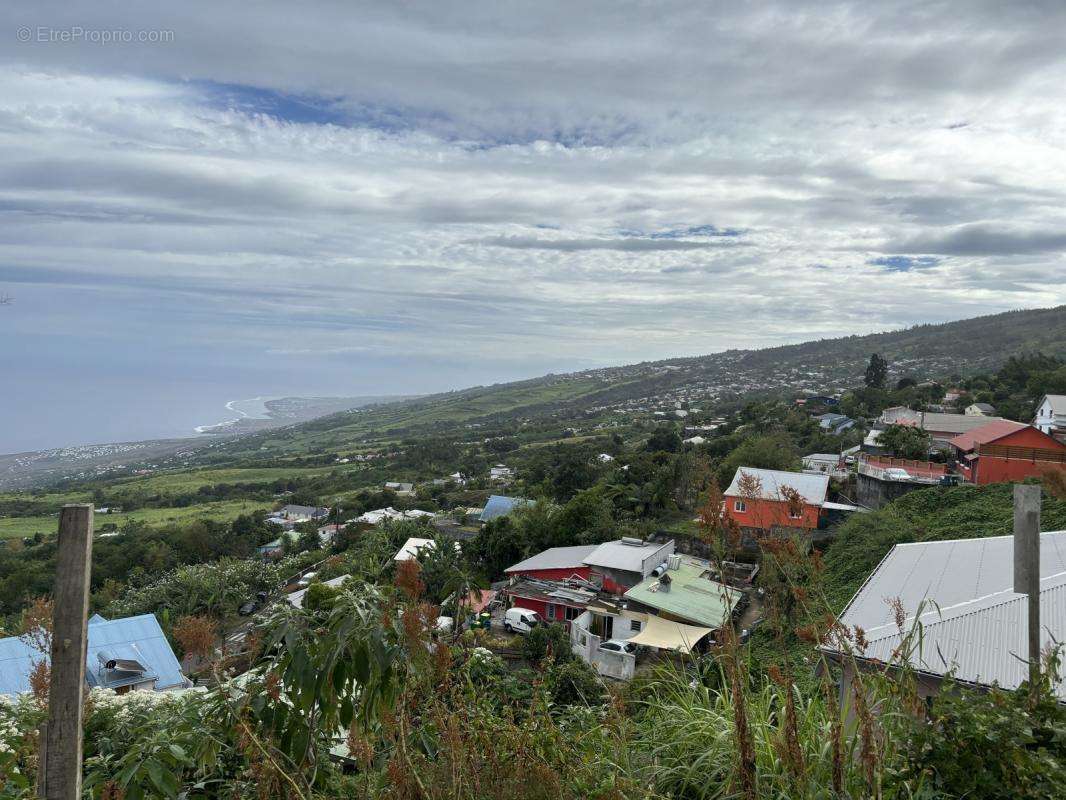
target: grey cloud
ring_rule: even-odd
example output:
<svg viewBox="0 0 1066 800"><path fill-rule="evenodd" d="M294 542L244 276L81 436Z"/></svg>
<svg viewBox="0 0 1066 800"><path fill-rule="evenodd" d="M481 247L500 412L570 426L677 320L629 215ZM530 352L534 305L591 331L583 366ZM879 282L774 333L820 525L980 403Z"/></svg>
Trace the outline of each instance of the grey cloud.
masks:
<svg viewBox="0 0 1066 800"><path fill-rule="evenodd" d="M864 110L895 113L902 98L920 104L1020 86L1037 70L1061 70L1061 31L1066 24L1062 3L1027 3L1006 16L995 2L969 2L963 12L951 4L794 1L722 7L684 2L624 6L602 0L579 4L546 0L531 13L516 14L508 4L475 5L438 2L330 4L301 19L282 1L257 3L255 16L202 0L190 0L178 7L98 5L89 12L83 4L56 2L6 5L9 31L20 25L89 25L112 28L166 28L176 32L171 45L101 47L90 44L13 44L3 49L5 62L121 75L141 73L245 85L330 98L333 107L346 107L351 118L498 144L542 138L579 144L673 139L726 125L721 112L757 123L762 115ZM959 121L953 113L941 125Z"/></svg>
<svg viewBox="0 0 1066 800"><path fill-rule="evenodd" d="M1036 254L1050 252L1066 251L1066 233L1060 229L1020 229L1002 225L975 223L958 227L944 232L936 231L919 235L885 247L886 251L904 253L931 253L960 256L1003 256Z"/></svg>

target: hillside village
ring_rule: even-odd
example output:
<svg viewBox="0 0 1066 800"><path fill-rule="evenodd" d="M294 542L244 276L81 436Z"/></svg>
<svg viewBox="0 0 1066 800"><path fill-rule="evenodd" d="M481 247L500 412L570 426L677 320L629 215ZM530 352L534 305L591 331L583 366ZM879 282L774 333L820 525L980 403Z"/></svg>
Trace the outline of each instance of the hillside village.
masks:
<svg viewBox="0 0 1066 800"><path fill-rule="evenodd" d="M350 445L282 463L272 457L246 466L176 470L163 464L115 479L76 480L0 499L11 531L0 550L0 603L9 636L0 639L1 689L14 713L31 716L49 665L43 621L56 563L55 512L70 501L96 504L86 682L93 694L160 695L181 709L241 681L262 681L304 650L263 651L261 639L304 624L332 629L349 603L397 602L410 611L395 646L453 653L454 669L492 675L480 690L522 709L543 675L553 702L568 708L651 690L678 673L708 688L742 661L772 682L782 671L801 692L829 692L850 719L865 713L856 698L875 674L894 681L912 675L915 699L949 709L958 687L991 697L1031 686L1023 624L999 625L1003 612L1023 621L1025 596L1014 581L1014 565L1032 555L1042 623L1039 648L1048 654L1066 634L1059 609L1066 564L1066 361L1038 354L1011 358L996 372L934 380L874 353L855 377L827 385L823 372L795 367L753 383L742 377L725 387L692 379L685 366L637 368L643 380L679 379L676 388L625 400L471 423L462 418L421 438L369 431ZM1042 531L1030 556L1017 548L1011 491L1016 483L1042 490ZM338 775L361 772L358 746L350 735L330 740L327 760ZM1044 688L1053 707L1066 710L1066 683L1049 660ZM558 380L609 383L617 373L584 372Z"/></svg>

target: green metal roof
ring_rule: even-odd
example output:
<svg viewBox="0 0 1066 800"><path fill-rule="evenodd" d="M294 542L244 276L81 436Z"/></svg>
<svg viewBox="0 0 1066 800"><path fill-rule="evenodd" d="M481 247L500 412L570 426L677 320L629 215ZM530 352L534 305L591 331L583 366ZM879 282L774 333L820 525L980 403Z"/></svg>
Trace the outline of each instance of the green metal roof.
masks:
<svg viewBox="0 0 1066 800"><path fill-rule="evenodd" d="M662 584L659 577L651 576L625 593L625 597L669 615L711 628L719 628L727 622L741 595L739 591L705 577L708 568L706 564L683 558L679 568L666 571L671 581L668 586Z"/></svg>

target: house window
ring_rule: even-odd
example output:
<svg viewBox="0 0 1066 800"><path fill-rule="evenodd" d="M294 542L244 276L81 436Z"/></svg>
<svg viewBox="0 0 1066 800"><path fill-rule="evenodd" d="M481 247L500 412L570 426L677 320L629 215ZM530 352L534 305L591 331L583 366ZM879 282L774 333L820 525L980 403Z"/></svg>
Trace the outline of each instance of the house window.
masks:
<svg viewBox="0 0 1066 800"><path fill-rule="evenodd" d="M735 512L742 513L746 512L746 505L745 501L741 500L735 500L734 504L734 508Z"/></svg>
<svg viewBox="0 0 1066 800"><path fill-rule="evenodd" d="M803 515L802 509L798 510L790 509L789 512L789 517L792 519L801 519Z"/></svg>
<svg viewBox="0 0 1066 800"><path fill-rule="evenodd" d="M630 620L630 626L631 632L641 632L642 623L638 620Z"/></svg>
<svg viewBox="0 0 1066 800"><path fill-rule="evenodd" d="M549 619L556 619L556 608L555 604L548 603L546 607L546 617Z"/></svg>
<svg viewBox="0 0 1066 800"><path fill-rule="evenodd" d="M577 618L582 613L580 608L565 606L564 609L564 619L567 621L571 621Z"/></svg>

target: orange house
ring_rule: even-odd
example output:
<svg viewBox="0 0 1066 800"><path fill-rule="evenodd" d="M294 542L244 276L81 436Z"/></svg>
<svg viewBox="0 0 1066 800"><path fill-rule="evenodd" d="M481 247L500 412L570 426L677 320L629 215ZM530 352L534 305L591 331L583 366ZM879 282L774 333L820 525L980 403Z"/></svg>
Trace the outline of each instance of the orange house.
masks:
<svg viewBox="0 0 1066 800"><path fill-rule="evenodd" d="M950 441L957 460L956 470L966 479L980 485L1002 482L1017 481L1040 476L1049 470L1066 469L1066 445L1033 426L1007 420L997 420L959 435Z"/></svg>
<svg viewBox="0 0 1066 800"><path fill-rule="evenodd" d="M786 528L818 529L820 520L826 513L824 506L828 494L829 477L825 475L741 467L737 471L729 487L724 493L724 512L743 529L752 529L769 532L775 529ZM798 503L791 505L788 501L788 487L798 492Z"/></svg>

